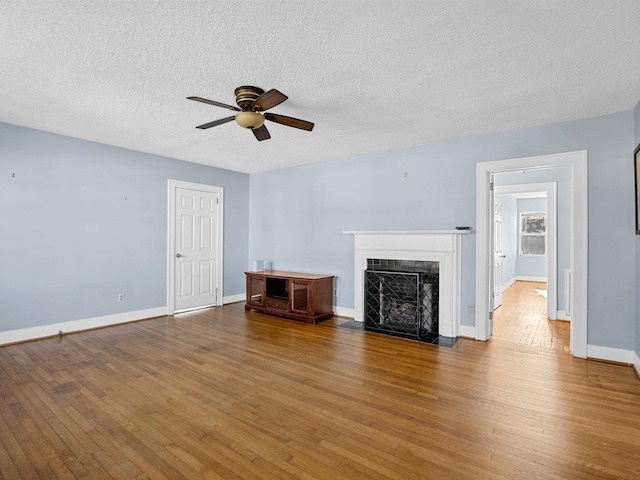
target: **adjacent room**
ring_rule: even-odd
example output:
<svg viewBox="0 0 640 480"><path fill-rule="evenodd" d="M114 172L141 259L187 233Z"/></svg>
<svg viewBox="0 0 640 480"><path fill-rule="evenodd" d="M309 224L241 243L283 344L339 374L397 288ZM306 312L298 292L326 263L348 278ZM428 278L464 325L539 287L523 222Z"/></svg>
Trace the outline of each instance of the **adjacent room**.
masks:
<svg viewBox="0 0 640 480"><path fill-rule="evenodd" d="M205 479L640 478L640 3L636 1L374 0L52 1L0 2L0 219L0 478Z"/></svg>

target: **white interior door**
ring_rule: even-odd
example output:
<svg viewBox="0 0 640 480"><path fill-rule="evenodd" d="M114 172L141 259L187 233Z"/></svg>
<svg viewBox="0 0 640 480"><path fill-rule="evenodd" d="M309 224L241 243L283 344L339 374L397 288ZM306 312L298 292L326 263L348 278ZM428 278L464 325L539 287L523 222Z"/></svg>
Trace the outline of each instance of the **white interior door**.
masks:
<svg viewBox="0 0 640 480"><path fill-rule="evenodd" d="M494 302L495 300L494 296L495 284L495 268L488 268L486 272L487 274L487 283L489 296L488 299L489 300L487 322L487 339L492 335ZM494 205L494 182L493 175L489 174L489 183L485 186L487 187L489 214L487 220L493 219ZM495 235L495 229L491 227L493 223L488 223L488 246L493 252ZM493 260L493 255L490 256L491 260Z"/></svg>
<svg viewBox="0 0 640 480"><path fill-rule="evenodd" d="M500 197L494 195L494 255L493 298L493 308L494 310L499 307L502 303L503 286L502 263L505 256L503 250L503 230L502 207L502 203Z"/></svg>
<svg viewBox="0 0 640 480"><path fill-rule="evenodd" d="M202 186L188 187L175 182L170 186L172 201L170 207L173 216L170 227L170 281L170 310L174 312L222 304L221 279L222 240L221 229L221 200L222 192L219 187Z"/></svg>

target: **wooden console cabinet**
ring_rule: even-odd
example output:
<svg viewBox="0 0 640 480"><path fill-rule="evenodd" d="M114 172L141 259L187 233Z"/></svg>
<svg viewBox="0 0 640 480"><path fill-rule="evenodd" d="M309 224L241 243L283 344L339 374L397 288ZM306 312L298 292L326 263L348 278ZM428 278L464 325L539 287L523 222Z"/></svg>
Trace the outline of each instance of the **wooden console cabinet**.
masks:
<svg viewBox="0 0 640 480"><path fill-rule="evenodd" d="M245 272L246 278L246 298L245 311L254 310L260 312L284 317L309 323L316 323L330 318L334 315L332 310L333 288L333 276L314 274L297 273L271 270L256 272Z"/></svg>

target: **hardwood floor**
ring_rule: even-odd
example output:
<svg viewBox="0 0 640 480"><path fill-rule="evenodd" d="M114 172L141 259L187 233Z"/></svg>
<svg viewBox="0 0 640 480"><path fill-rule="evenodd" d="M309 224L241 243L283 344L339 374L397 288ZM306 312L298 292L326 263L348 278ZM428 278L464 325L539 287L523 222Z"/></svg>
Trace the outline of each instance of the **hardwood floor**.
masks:
<svg viewBox="0 0 640 480"><path fill-rule="evenodd" d="M631 367L573 358L563 352L503 342L478 342L461 338L451 349L339 327L336 317L316 326L244 311L242 303L0 348L0 477L6 479L74 478L93 479L473 479L477 478L544 479L640 478L640 382Z"/></svg>
<svg viewBox="0 0 640 480"><path fill-rule="evenodd" d="M503 292L503 304L495 310L494 315L492 338L497 341L504 341L570 352L570 322L547 319L547 301L545 296L547 284L543 282L517 281Z"/></svg>

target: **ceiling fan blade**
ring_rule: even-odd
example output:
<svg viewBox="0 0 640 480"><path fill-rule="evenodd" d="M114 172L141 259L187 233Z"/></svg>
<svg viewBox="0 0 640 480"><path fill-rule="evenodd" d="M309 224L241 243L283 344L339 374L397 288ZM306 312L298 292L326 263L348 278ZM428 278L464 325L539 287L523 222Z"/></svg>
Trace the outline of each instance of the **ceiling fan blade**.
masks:
<svg viewBox="0 0 640 480"><path fill-rule="evenodd" d="M278 105L288 99L288 97L275 89L271 89L263 94L259 97L251 104L250 108L255 111L264 111L274 107Z"/></svg>
<svg viewBox="0 0 640 480"><path fill-rule="evenodd" d="M196 101L212 105L231 110L237 111L241 111L241 109L237 107L218 102L202 98L201 97L191 96L192 97L187 97L187 99Z"/></svg>
<svg viewBox="0 0 640 480"><path fill-rule="evenodd" d="M214 121L206 123L202 125L196 127L196 128L201 129L206 129L229 122L235 120L235 116L231 116Z"/></svg>
<svg viewBox="0 0 640 480"><path fill-rule="evenodd" d="M271 137L265 125L262 125L262 126L256 129L252 129L252 131L257 140L260 141L266 140L271 138Z"/></svg>
<svg viewBox="0 0 640 480"><path fill-rule="evenodd" d="M308 131L312 130L314 126L314 123L303 120L290 117L282 115L265 112L264 115L265 119L288 126Z"/></svg>

